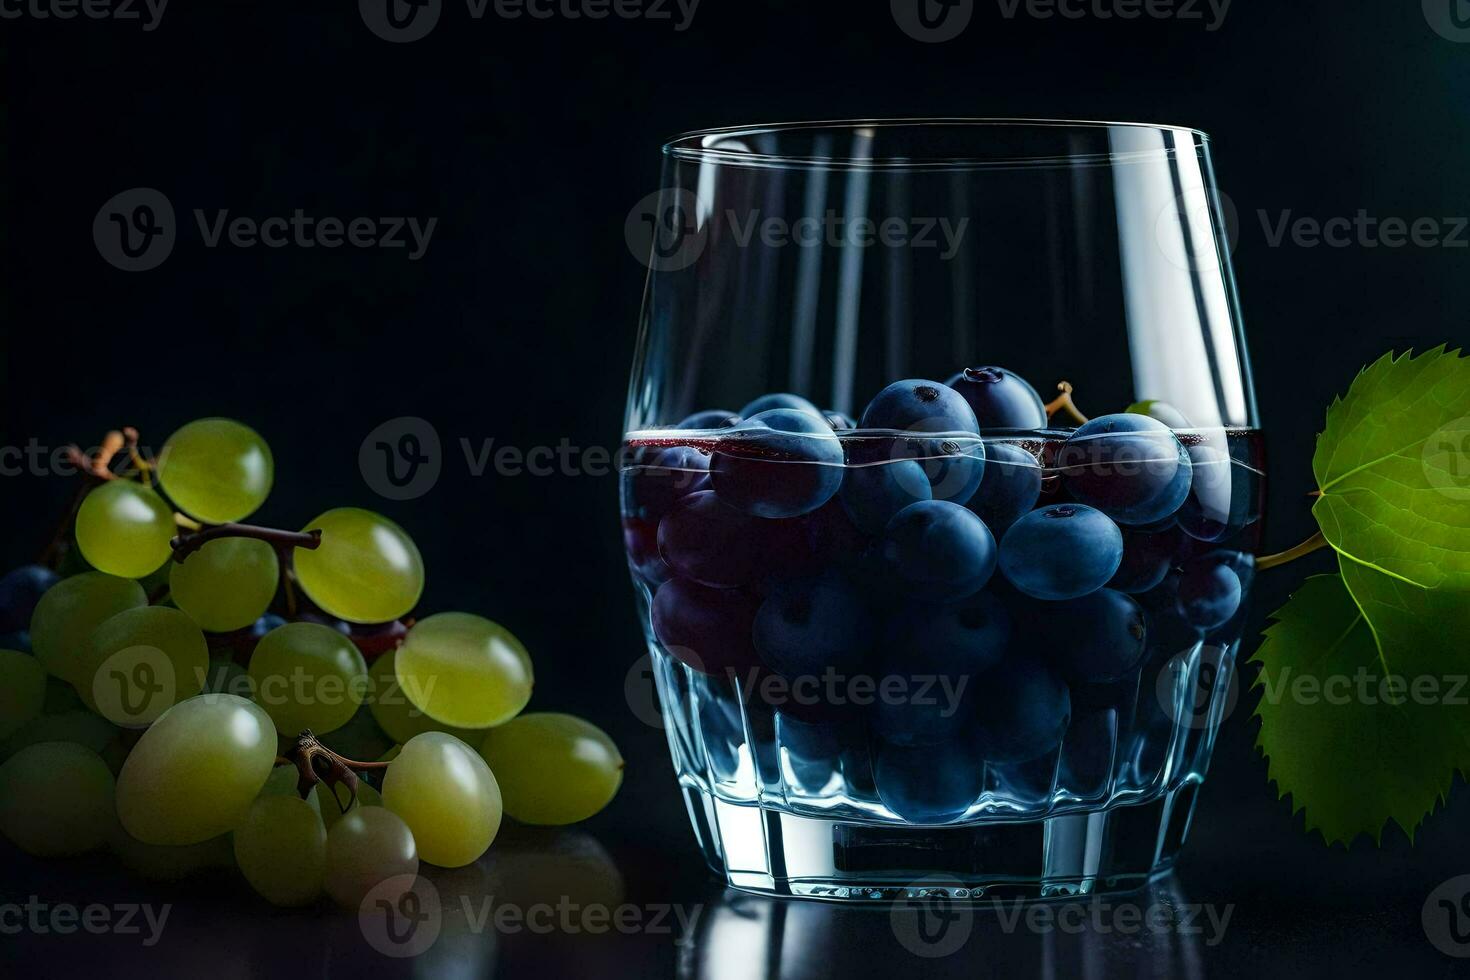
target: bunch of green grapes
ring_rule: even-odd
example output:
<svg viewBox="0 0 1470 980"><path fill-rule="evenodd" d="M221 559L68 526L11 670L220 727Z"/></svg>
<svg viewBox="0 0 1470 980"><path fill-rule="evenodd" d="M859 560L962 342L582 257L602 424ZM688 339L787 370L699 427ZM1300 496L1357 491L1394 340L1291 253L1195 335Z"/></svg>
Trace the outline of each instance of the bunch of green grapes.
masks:
<svg viewBox="0 0 1470 980"><path fill-rule="evenodd" d="M472 865L492 846L504 816L534 824L567 824L587 819L608 804L621 784L623 760L612 740L589 722L563 714L521 714L531 699L535 672L528 651L508 629L481 616L453 611L404 622L420 601L425 581L422 554L403 528L379 514L355 508L328 509L298 533L240 525L264 503L275 478L271 449L253 429L226 418L192 422L171 435L155 462L130 449L126 462L93 461L105 470L76 510L74 556L60 562L69 575L30 565L0 578L0 836L37 856L76 855L106 846L140 876L166 881L231 864L260 896L279 907L306 906L327 897L350 908L412 884L421 862L448 868Z"/></svg>

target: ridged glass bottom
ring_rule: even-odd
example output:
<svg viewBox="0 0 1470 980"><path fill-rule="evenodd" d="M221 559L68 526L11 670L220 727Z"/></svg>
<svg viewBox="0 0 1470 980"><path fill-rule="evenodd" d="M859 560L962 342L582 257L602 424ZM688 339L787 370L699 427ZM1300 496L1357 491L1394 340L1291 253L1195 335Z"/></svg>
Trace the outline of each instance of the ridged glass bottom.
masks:
<svg viewBox="0 0 1470 980"><path fill-rule="evenodd" d="M721 800L688 783L683 789L694 831L707 862L735 888L768 895L847 901L890 901L907 897L942 896L960 900L987 898L1050 898L1136 889L1169 869L1188 831L1200 782L1192 780L1147 802L1013 823L990 822L954 827L927 827L848 822Z"/></svg>

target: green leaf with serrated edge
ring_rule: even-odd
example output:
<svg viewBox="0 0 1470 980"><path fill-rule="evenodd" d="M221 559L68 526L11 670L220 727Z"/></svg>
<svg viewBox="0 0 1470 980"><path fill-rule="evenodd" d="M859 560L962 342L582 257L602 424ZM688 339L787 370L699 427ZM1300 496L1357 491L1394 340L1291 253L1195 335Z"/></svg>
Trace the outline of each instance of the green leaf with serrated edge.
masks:
<svg viewBox="0 0 1470 980"><path fill-rule="evenodd" d="M1364 832L1379 841L1389 819L1399 824L1410 836L1448 791L1454 772L1470 765L1470 687L1463 638L1470 634L1470 604L1461 596L1418 588L1344 560L1343 575L1312 576L1273 617L1275 621L1252 661L1262 666L1255 686L1263 694L1256 712L1262 723L1257 745L1269 759L1269 776L1305 815L1307 828L1321 831L1328 843L1348 843Z"/></svg>
<svg viewBox="0 0 1470 980"><path fill-rule="evenodd" d="M1470 359L1442 347L1416 357L1386 355L1360 373L1345 396L1335 401L1328 411L1326 427L1317 444L1313 466L1321 497L1312 510L1328 542L1346 559L1428 588L1447 588L1470 592Z"/></svg>

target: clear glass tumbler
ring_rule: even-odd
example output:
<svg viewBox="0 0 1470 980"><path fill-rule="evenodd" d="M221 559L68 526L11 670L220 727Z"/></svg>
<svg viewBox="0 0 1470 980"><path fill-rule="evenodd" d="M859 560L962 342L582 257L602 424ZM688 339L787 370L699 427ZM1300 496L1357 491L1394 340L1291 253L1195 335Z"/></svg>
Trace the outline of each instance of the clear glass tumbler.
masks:
<svg viewBox="0 0 1470 980"><path fill-rule="evenodd" d="M665 145L662 189L629 218L628 235L650 268L627 410L621 481L623 533L679 783L705 858L732 886L775 895L885 900L907 894L1050 896L1135 887L1169 866L1184 839L1228 693L1262 520L1263 452L1229 256L1229 237L1205 134L1186 128L1091 122L945 119L806 123L688 133Z"/></svg>

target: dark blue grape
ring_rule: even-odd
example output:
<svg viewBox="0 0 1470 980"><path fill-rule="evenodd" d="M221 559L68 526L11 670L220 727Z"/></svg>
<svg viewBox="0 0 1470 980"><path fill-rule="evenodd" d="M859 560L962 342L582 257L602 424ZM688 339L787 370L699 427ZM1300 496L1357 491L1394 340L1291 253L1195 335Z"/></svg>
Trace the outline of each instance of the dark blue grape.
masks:
<svg viewBox="0 0 1470 980"><path fill-rule="evenodd" d="M977 679L976 702L976 738L980 753L987 761L999 763L1022 762L1037 758L1056 749L1061 743L1070 722L1071 704L1068 688L1056 672L1030 656L1013 656Z"/></svg>
<svg viewBox="0 0 1470 980"><path fill-rule="evenodd" d="M961 506L944 501L926 501L913 504L896 514L883 535L881 557L891 572L904 583L908 593L932 602L957 600L974 594L986 585L995 570L997 550L992 533L975 514Z"/></svg>
<svg viewBox="0 0 1470 980"><path fill-rule="evenodd" d="M787 393L774 393L761 396L744 406L738 414L747 421L760 413L778 409L785 409L799 411L826 420L826 415L810 401L798 395Z"/></svg>
<svg viewBox="0 0 1470 980"><path fill-rule="evenodd" d="M42 565L32 564L19 567L0 577L0 632L14 632L28 629L36 604L44 593L60 579L57 573Z"/></svg>
<svg viewBox="0 0 1470 980"><path fill-rule="evenodd" d="M933 381L911 379L892 383L881 392L867 405L861 420L862 428L931 433L966 433L978 435L979 429L974 413L963 397L947 386Z"/></svg>
<svg viewBox="0 0 1470 980"><path fill-rule="evenodd" d="M1006 443L993 443L987 446L985 467L982 479L968 505L991 529L994 534L1001 535L1017 520L1034 507L1041 493L1043 474L1037 459L1022 447Z"/></svg>
<svg viewBox="0 0 1470 980"><path fill-rule="evenodd" d="M877 698L873 715L875 731L886 741L900 745L935 744L958 735L971 719L975 691L979 676L1002 661L1012 634L1012 621L1003 603L983 592L960 603L944 605L910 604L893 617L885 628L876 669Z"/></svg>
<svg viewBox="0 0 1470 980"><path fill-rule="evenodd" d="M738 424L741 420L741 416L736 413L725 410L716 409L697 412L680 421L676 428L682 430L715 430L727 428Z"/></svg>
<svg viewBox="0 0 1470 980"><path fill-rule="evenodd" d="M978 438L978 427L967 403L953 389L933 381L912 379L888 385L867 407L860 422L863 429L896 430L906 435L886 440L871 439L854 448L857 463L904 459L916 461L922 466L931 486L931 498L963 504L970 500L984 475L986 448Z"/></svg>
<svg viewBox="0 0 1470 980"><path fill-rule="evenodd" d="M850 431L856 429L857 423L852 417L844 413L831 409L826 409L822 413L834 431Z"/></svg>
<svg viewBox="0 0 1470 980"><path fill-rule="evenodd" d="M713 491L702 491L684 497L659 524L657 539L659 553L669 568L682 577L716 588L732 588L752 583L758 579L772 556L763 553L763 529L759 520L725 505Z"/></svg>
<svg viewBox="0 0 1470 980"><path fill-rule="evenodd" d="M933 746L902 746L879 742L873 751L873 775L879 797L888 808L904 820L918 824L945 824L961 818L977 800L984 790L985 770L984 761L968 737L961 735L949 741Z"/></svg>
<svg viewBox="0 0 1470 980"><path fill-rule="evenodd" d="M1168 574L1183 540L1183 533L1171 524L1166 528L1155 532L1141 529L1123 529L1123 557L1117 572L1108 583L1108 587L1128 594L1142 594L1158 586Z"/></svg>
<svg viewBox="0 0 1470 980"><path fill-rule="evenodd" d="M1207 631L1220 627L1234 617L1242 602L1244 590L1240 576L1232 566L1230 560L1211 555L1190 562L1183 568L1178 587L1179 606L1189 622L1199 629Z"/></svg>
<svg viewBox="0 0 1470 980"><path fill-rule="evenodd" d="M911 504L932 499L931 486L922 466L913 460L900 460L895 462L856 467L848 472L839 495L840 502L856 527L867 534L880 535L896 514Z"/></svg>
<svg viewBox="0 0 1470 980"><path fill-rule="evenodd" d="M753 624L753 642L766 664L789 680L820 677L829 669L842 679L851 679L862 670L875 639L872 615L862 594L835 574L817 578L783 583L773 588L758 611Z"/></svg>
<svg viewBox="0 0 1470 980"><path fill-rule="evenodd" d="M1178 586L1182 576L1178 571L1171 571L1157 588L1136 597L1145 612L1147 636L1147 663L1160 663L1188 653L1200 642L1202 632L1185 617L1178 600Z"/></svg>
<svg viewBox="0 0 1470 980"><path fill-rule="evenodd" d="M1117 414L1094 419L1076 430L1058 452L1056 463L1069 493L1078 501L1093 506L1121 524L1146 525L1162 520L1177 512L1190 492L1192 470L1189 455L1173 432L1161 422L1139 414Z"/></svg>
<svg viewBox="0 0 1470 980"><path fill-rule="evenodd" d="M1123 554L1122 534L1116 525L1101 512L1081 504L1054 504L1031 512L1015 523L1001 541L999 563L1005 577L1020 591L1033 598L1055 600L1079 598L1104 587L1120 567Z"/></svg>
<svg viewBox="0 0 1470 980"><path fill-rule="evenodd" d="M655 636L670 655L696 670L711 675L722 674L729 670L742 671L757 666L758 660L750 638L757 603L753 598L738 590L720 590L675 578L660 588L652 604L651 619Z"/></svg>
<svg viewBox="0 0 1470 980"><path fill-rule="evenodd" d="M837 493L844 476L844 454L842 445L822 417L790 409L778 409L751 416L723 442L710 463L710 477L713 488L723 503L750 515L772 519L794 517L817 510Z"/></svg>
<svg viewBox="0 0 1470 980"><path fill-rule="evenodd" d="M675 504L691 493L709 489L709 457L696 449L685 446L640 448L633 454L630 465L622 471L623 512L625 516L656 523L672 510Z"/></svg>
<svg viewBox="0 0 1470 980"><path fill-rule="evenodd" d="M843 747L855 737L840 723L803 721L784 711L777 711L775 721L776 741L784 751L787 766L799 787L814 792L826 786L840 767Z"/></svg>
<svg viewBox="0 0 1470 980"><path fill-rule="evenodd" d="M1192 464L1193 478L1190 492L1178 512L1178 525L1192 537L1205 542L1219 542L1246 526L1253 490L1245 468L1235 466L1228 451L1220 446L1201 442L1187 447Z"/></svg>
<svg viewBox="0 0 1470 980"><path fill-rule="evenodd" d="M948 381L948 385L960 393L970 406L982 429L1020 429L1033 430L1046 428L1048 420L1043 400L1029 384L1011 371L997 367L966 368Z"/></svg>
<svg viewBox="0 0 1470 980"><path fill-rule="evenodd" d="M631 570L647 584L656 587L671 578L673 573L659 554L657 541L658 525L634 518L627 518L622 523L625 549Z"/></svg>
<svg viewBox="0 0 1470 980"><path fill-rule="evenodd" d="M29 631L22 630L0 634L0 649L6 649L31 654L32 650Z"/></svg>
<svg viewBox="0 0 1470 980"><path fill-rule="evenodd" d="M1121 592L1103 589L1081 598L1048 605L1044 615L1038 617L1044 656L1072 683L1104 684L1120 680L1136 668L1145 658L1147 635L1145 613L1137 602Z"/></svg>

